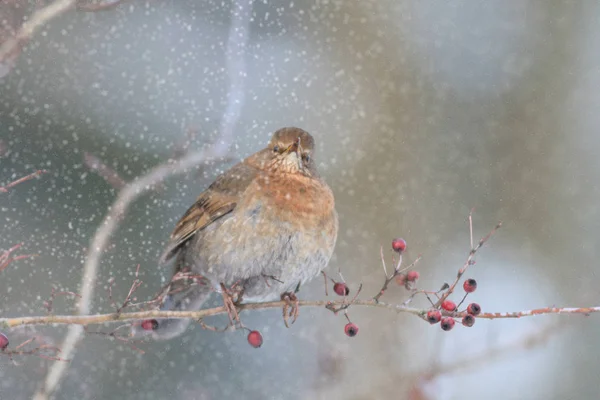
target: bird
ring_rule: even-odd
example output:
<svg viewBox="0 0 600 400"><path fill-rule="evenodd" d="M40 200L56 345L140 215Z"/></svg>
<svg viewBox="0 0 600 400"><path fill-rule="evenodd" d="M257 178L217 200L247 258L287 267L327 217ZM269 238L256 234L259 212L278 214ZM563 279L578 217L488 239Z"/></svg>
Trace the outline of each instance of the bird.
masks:
<svg viewBox="0 0 600 400"><path fill-rule="evenodd" d="M212 293L220 292L230 313L230 319L237 318L230 289L235 286L238 300L249 303L280 299L297 303L296 293L299 287L319 275L331 260L338 234L338 217L332 190L318 173L315 158L315 140L309 133L297 127L285 127L274 132L266 147L246 158L223 173L201 194L176 224L160 260L161 265L173 261L173 277L158 297L160 310L199 310ZM156 319L149 330L147 324L133 324L132 336L149 336L157 340L171 339L183 334L190 324L190 319ZM284 318L287 327L287 312L284 308ZM299 309L295 307L294 321Z"/></svg>

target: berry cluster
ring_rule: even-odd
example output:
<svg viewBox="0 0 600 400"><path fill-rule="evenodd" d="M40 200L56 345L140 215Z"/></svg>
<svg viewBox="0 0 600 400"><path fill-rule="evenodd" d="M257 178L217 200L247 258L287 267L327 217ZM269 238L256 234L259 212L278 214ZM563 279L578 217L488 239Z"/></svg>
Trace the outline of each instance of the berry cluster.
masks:
<svg viewBox="0 0 600 400"><path fill-rule="evenodd" d="M440 323L441 328L445 331L452 330L456 322L453 316L449 315L443 315L443 311L450 313L454 313L458 311L458 307L466 300L467 295L476 291L477 287L477 280L470 278L463 281L463 287L465 294L458 306L452 301L447 299L448 293L444 296L442 296L438 304L432 304L433 308L426 313L425 319L432 324ZM411 270L403 273L396 270L395 276L395 280L398 285L403 286L408 290L415 292L416 283L420 276L419 271ZM476 303L470 303L465 310L466 314L462 319L462 324L467 327L473 326L475 322L475 317L481 313L481 307ZM407 244L405 239L397 238L392 241L392 249L400 255L406 250ZM441 292L429 292L423 291L421 293L438 295ZM449 289L450 285L445 284L441 291ZM454 287L448 291L451 293Z"/></svg>
<svg viewBox="0 0 600 400"><path fill-rule="evenodd" d="M452 300L444 300L440 303L439 308L435 308L428 311L426 315L426 320L432 324L440 322L442 330L447 331L451 330L455 324L455 319L451 316L442 316L441 309L450 313L456 312L458 308L465 300L468 294L473 293L477 287L477 282L473 279L468 279L463 283L463 288L466 293L458 307ZM466 327L471 327L474 325L476 317L481 313L481 307L476 303L470 303L465 310L466 314L462 319L461 324Z"/></svg>

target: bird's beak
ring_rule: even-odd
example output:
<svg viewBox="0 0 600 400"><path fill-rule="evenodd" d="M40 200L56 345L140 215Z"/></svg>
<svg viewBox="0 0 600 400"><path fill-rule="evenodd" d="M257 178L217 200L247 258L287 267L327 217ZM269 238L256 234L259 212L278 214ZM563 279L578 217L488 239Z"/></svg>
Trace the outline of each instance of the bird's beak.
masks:
<svg viewBox="0 0 600 400"><path fill-rule="evenodd" d="M299 153L298 152L300 148L300 138L299 136L295 142L289 146L284 150L284 154L287 154L293 152Z"/></svg>

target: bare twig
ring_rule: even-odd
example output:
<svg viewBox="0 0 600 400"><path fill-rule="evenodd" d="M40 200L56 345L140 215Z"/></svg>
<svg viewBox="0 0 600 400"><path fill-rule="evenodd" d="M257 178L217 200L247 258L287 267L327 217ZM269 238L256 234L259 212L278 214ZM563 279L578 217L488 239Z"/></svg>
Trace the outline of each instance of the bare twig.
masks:
<svg viewBox="0 0 600 400"><path fill-rule="evenodd" d="M339 302L328 302L325 307L329 310L336 314L340 311L344 311L348 309L349 307L357 302L357 298L360 293L362 289L362 284L360 284L354 296L350 302L346 302L346 296L344 296L343 300L342 300L340 305Z"/></svg>
<svg viewBox="0 0 600 400"><path fill-rule="evenodd" d="M37 256L34 254L22 255L11 257L11 254L20 248L24 244L22 243L15 245L9 249L0 254L0 272L7 268L11 263L20 260L29 258Z"/></svg>
<svg viewBox="0 0 600 400"><path fill-rule="evenodd" d="M0 186L0 192L6 193L12 188L22 183L27 181L38 177L43 174L48 173L48 171L44 170L39 170L35 172L11 182L4 186Z"/></svg>
<svg viewBox="0 0 600 400"><path fill-rule="evenodd" d="M14 356L26 356L33 355L39 357L43 359L64 362L70 361L63 358L57 356L61 351L60 349L54 346L43 344L37 347L28 350L24 350L25 347L30 344L36 340L35 336L34 338L29 339L15 347L15 350L7 349L0 351L0 356L3 355L8 356L14 364ZM47 354L48 351L52 354Z"/></svg>
<svg viewBox="0 0 600 400"><path fill-rule="evenodd" d="M58 296L72 296L77 298L82 297L78 294L73 292L68 291L64 291L56 292L54 288L52 288L51 294L50 298L46 301L45 300L44 305L48 313L51 314L53 310L53 306L55 298Z"/></svg>
<svg viewBox="0 0 600 400"><path fill-rule="evenodd" d="M235 328L235 325L229 324L226 326L222 328L218 328L214 326L206 324L203 320L204 319L200 319L196 322L198 322L202 329L220 333L226 332L228 330L232 327Z"/></svg>
<svg viewBox="0 0 600 400"><path fill-rule="evenodd" d="M134 294L137 289L141 286L142 282L142 281L138 279L139 274L140 264L138 264L136 270L135 274L135 278L133 282L125 299L122 304L116 311L117 313L121 313L127 306L131 304L133 294ZM111 294L112 296L112 291Z"/></svg>
<svg viewBox="0 0 600 400"><path fill-rule="evenodd" d="M131 349L143 354L146 352L134 345L137 342L141 342L141 340L135 340L128 336L123 336L118 334L118 331L124 328L129 328L131 324L124 324L119 326L113 330L109 332L95 331L89 331L86 326L84 328L86 335L92 335L105 336L124 343L128 345Z"/></svg>
<svg viewBox="0 0 600 400"><path fill-rule="evenodd" d="M500 221L487 235L480 240L477 246L471 249L467 258L463 266L460 268L454 281L449 287L446 292L444 292L435 305L435 307L439 307L442 303L445 300L453 293L456 286L469 266L474 264L474 258L476 253L503 224Z"/></svg>
<svg viewBox="0 0 600 400"><path fill-rule="evenodd" d="M397 263L395 267L392 275L388 276L383 251L383 247L381 247L380 254L385 274L385 279L384 283L382 287L379 291L372 299L377 302L385 292L388 288L390 282L395 279L398 275L404 271L413 267L421 260L421 256L417 257L410 265L406 267L401 269L402 255L400 255Z"/></svg>

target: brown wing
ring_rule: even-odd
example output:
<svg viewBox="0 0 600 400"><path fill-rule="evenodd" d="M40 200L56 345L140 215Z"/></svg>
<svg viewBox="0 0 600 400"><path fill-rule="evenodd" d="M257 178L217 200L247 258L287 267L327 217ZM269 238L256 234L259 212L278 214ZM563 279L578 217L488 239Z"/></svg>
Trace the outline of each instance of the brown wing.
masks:
<svg viewBox="0 0 600 400"><path fill-rule="evenodd" d="M215 221L233 211L240 197L257 174L257 170L243 162L236 165L221 175L198 197L196 201L186 212L176 225L160 261L162 263L166 262L174 256L183 245L197 233Z"/></svg>

